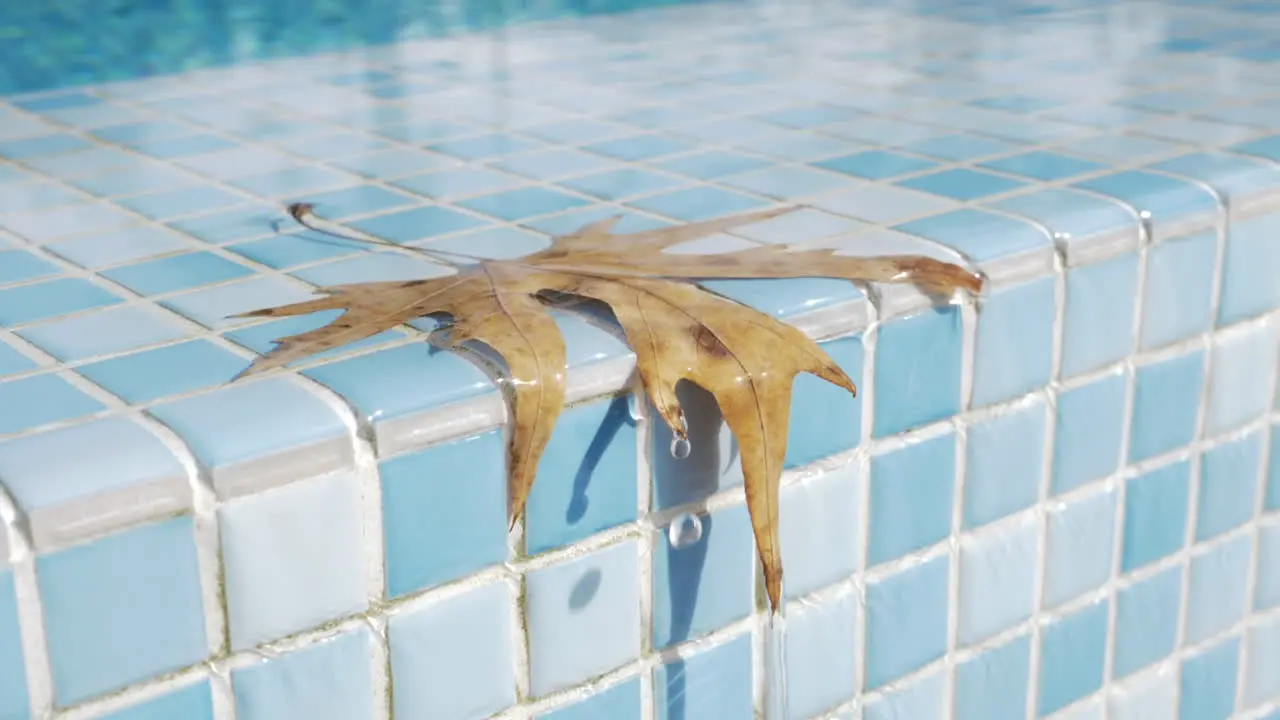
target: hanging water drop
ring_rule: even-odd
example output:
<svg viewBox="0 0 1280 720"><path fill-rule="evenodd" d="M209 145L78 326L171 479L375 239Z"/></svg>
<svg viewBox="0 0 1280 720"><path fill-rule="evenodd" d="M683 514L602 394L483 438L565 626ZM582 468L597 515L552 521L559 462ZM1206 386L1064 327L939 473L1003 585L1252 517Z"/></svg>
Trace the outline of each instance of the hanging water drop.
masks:
<svg viewBox="0 0 1280 720"><path fill-rule="evenodd" d="M643 419L640 407L640 400L636 393L631 393L627 395L627 402L629 415L633 421L639 421Z"/></svg>
<svg viewBox="0 0 1280 720"><path fill-rule="evenodd" d="M693 545L700 541L703 531L702 522L697 515L686 513L680 515L673 519L668 529L668 537L670 545L675 549L682 549Z"/></svg>
<svg viewBox="0 0 1280 720"><path fill-rule="evenodd" d="M690 440L675 435L672 440L670 448L670 452L673 458L678 459L685 459L689 457L692 449Z"/></svg>

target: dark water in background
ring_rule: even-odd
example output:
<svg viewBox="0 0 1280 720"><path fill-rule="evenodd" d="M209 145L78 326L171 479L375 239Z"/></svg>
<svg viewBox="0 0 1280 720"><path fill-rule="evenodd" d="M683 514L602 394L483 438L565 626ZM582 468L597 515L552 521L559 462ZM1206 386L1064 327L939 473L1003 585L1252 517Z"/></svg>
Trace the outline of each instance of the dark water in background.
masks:
<svg viewBox="0 0 1280 720"><path fill-rule="evenodd" d="M703 0L0 0L0 95L4 95L217 67L252 60L285 57L387 44L403 39L441 37L532 21L627 11L643 7L696 3Z"/></svg>

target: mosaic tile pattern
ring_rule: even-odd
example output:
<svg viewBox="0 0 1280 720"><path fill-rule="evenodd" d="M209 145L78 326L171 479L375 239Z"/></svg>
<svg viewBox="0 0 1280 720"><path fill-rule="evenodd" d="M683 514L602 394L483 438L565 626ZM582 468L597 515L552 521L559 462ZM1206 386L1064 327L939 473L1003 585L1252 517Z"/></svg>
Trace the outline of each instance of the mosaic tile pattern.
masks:
<svg viewBox="0 0 1280 720"><path fill-rule="evenodd" d="M773 682L785 670L787 693L774 718L1016 720L1026 718L1275 719L1280 711L1280 394L1276 394L1280 249L1280 13L1269 3L935 3L907 8L868 2L701 4L531 25L437 41L407 40L371 52L274 61L0 99L0 718L384 719L389 717L686 720L751 717L779 704ZM769 632L735 449L708 394L684 389L693 447L687 459L672 458L670 433L624 388L631 356L615 336L573 311L556 315L568 344L571 400L541 467L525 521L506 532L501 396L488 374L460 356L427 350L428 319L294 365L286 374L224 385L273 339L319 326L333 314L262 322L227 319L237 312L304 299L319 285L436 276L450 271L422 259L293 227L282 207L312 201L326 218L405 246L509 259L610 214L626 232L792 203L804 210L681 249L701 253L768 243L824 242L856 253L919 252L980 268L990 280L982 298L939 307L912 289L815 280L707 282L709 289L808 328L862 389L856 399L807 376L796 381L781 524L787 574L785 648Z"/></svg>

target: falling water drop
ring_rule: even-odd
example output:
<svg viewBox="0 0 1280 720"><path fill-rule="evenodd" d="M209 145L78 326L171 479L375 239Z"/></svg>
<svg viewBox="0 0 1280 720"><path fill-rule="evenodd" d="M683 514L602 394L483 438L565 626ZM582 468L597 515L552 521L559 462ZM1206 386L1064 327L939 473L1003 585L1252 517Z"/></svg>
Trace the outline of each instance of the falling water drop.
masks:
<svg viewBox="0 0 1280 720"><path fill-rule="evenodd" d="M672 440L670 447L670 452L673 458L678 459L685 459L689 457L692 449L690 440L675 435Z"/></svg>
<svg viewBox="0 0 1280 720"><path fill-rule="evenodd" d="M640 400L636 393L630 393L627 397L628 412L633 421L638 421L642 419L642 413L640 407Z"/></svg>
<svg viewBox="0 0 1280 720"><path fill-rule="evenodd" d="M693 545L700 541L703 531L702 522L697 515L686 513L680 515L673 519L668 529L668 537L670 545L675 549L682 549Z"/></svg>

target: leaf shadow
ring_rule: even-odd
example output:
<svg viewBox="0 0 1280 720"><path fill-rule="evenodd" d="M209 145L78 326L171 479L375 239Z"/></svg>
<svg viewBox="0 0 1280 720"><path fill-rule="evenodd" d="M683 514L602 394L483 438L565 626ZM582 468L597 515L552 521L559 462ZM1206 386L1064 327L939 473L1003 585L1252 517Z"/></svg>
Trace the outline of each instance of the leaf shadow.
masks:
<svg viewBox="0 0 1280 720"><path fill-rule="evenodd" d="M621 395L615 397L610 403L602 420L586 450L575 474L570 501L566 509L565 520L570 525L577 524L585 515L589 505L588 489L596 471L605 453L621 429L630 419L627 397Z"/></svg>
<svg viewBox="0 0 1280 720"><path fill-rule="evenodd" d="M671 620L668 634L670 643L681 642L689 639L692 631L694 615L697 606L710 540L714 530L714 517L710 514L700 516L703 531L699 541L685 548L670 548L668 567L668 592L671 609Z"/></svg>

